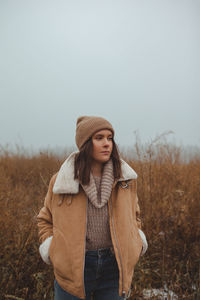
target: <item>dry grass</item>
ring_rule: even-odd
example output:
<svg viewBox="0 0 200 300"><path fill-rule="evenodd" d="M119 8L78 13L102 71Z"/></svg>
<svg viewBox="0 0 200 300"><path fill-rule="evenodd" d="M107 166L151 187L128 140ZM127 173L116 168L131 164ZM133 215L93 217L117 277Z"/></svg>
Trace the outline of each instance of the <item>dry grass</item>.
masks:
<svg viewBox="0 0 200 300"><path fill-rule="evenodd" d="M200 191L200 157L195 157L188 164L180 159L181 149L162 143L157 139L148 145L145 149L137 142L135 146L137 153L137 159L129 161L139 175L138 186L138 191L145 233L149 242L149 250L137 265L133 282L134 294L131 299L143 299L142 292L144 288L161 288L165 286L174 291L179 299L200 299L200 288L199 284L200 274L200 203L199 199ZM43 203L50 177L59 169L62 161L54 155L48 153L42 153L29 157L24 154L14 154L4 151L0 157L0 199L1 207L0 226L1 230L0 243L0 299L53 299L53 273L51 267L45 265L39 257L36 221L36 216ZM156 296L150 299L160 299Z"/></svg>

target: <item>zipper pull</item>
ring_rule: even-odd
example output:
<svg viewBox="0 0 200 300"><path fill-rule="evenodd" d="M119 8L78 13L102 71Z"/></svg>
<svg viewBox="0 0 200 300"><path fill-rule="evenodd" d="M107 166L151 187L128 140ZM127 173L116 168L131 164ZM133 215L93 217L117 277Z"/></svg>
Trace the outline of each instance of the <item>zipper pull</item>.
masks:
<svg viewBox="0 0 200 300"><path fill-rule="evenodd" d="M126 292L124 291L122 291L122 296L125 300L126 298Z"/></svg>

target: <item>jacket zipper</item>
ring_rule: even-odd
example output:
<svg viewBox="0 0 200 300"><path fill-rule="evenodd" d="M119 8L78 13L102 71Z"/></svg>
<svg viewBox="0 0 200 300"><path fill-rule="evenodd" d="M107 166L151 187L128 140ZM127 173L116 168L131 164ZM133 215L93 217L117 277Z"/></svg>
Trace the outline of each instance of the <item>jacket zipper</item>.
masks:
<svg viewBox="0 0 200 300"><path fill-rule="evenodd" d="M83 285L84 295L86 299L85 285L84 282L84 276L85 262L85 253L86 241L87 227L87 223L88 219L87 221L88 217L87 219L88 205L88 199L87 197L86 212L86 219L85 232L84 247L84 252L83 267Z"/></svg>
<svg viewBox="0 0 200 300"><path fill-rule="evenodd" d="M123 289L124 285L123 270L123 268L121 256L119 248L118 240L117 239L115 227L113 218L112 203L112 199L110 200L111 216L112 224L114 236L115 237L117 249L119 254L120 262L122 273L122 297L125 298L126 298L126 293Z"/></svg>

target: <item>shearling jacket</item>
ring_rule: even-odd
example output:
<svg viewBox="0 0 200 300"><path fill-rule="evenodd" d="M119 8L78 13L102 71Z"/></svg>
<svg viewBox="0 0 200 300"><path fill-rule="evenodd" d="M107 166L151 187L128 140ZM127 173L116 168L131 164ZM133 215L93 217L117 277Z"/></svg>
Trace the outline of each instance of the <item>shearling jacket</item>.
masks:
<svg viewBox="0 0 200 300"><path fill-rule="evenodd" d="M37 217L39 230L39 239L43 250L40 251L42 258L47 262L49 256L50 260L53 265L55 277L60 286L69 293L81 299L85 299L84 274L85 253L87 220L87 213L88 199L78 180L74 178L74 165L75 151L68 158L61 167L58 173L53 176L50 182L48 191L44 202L44 206L40 211ZM147 242L145 246L145 237L143 233L138 231L141 229L140 212L137 195L137 174L125 161L121 160L122 177L114 182L111 195L108 202L109 214L109 222L112 242L119 270L119 296L127 297L131 284L135 266L139 259L142 250L142 246L147 248Z"/></svg>

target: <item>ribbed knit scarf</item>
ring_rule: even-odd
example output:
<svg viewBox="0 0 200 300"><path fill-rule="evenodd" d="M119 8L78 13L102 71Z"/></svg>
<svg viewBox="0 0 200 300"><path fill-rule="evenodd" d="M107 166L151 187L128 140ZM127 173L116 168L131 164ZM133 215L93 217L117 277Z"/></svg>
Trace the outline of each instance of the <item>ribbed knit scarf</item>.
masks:
<svg viewBox="0 0 200 300"><path fill-rule="evenodd" d="M99 203L98 198L98 194L94 178L91 172L90 175L90 181L88 185L82 185L83 188L86 194L91 202L96 208L100 208L104 206L108 201L110 197L114 180L113 171L113 164L111 158L104 166L101 180L100 195L101 200Z"/></svg>

